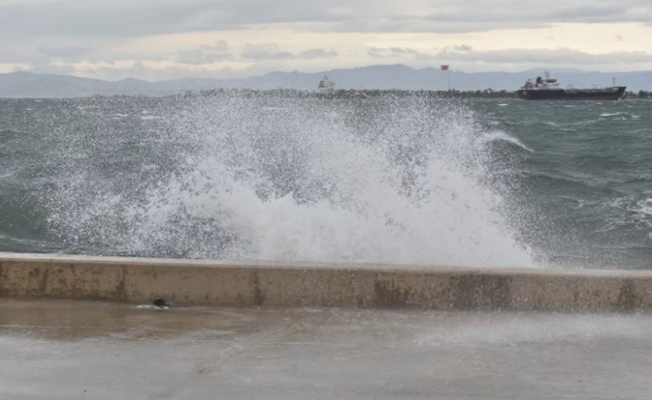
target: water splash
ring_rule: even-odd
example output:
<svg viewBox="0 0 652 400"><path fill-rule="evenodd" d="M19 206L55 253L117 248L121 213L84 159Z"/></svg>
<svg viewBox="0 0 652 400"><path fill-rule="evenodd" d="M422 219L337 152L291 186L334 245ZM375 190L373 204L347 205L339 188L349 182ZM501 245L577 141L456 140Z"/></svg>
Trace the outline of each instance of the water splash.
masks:
<svg viewBox="0 0 652 400"><path fill-rule="evenodd" d="M183 150L176 155L178 162L174 169L148 178L135 178L132 185L120 184L118 176L83 168L46 197L52 212L49 222L53 232L84 252L203 258L298 261L377 262L404 264L445 264L487 266L533 266L530 250L515 238L505 211L505 188L490 178L489 164L493 156L487 148L487 133L477 124L473 112L460 105L418 97L377 99L358 102L287 98L253 98L232 96L196 98L167 119L177 140L183 141Z"/></svg>
<svg viewBox="0 0 652 400"><path fill-rule="evenodd" d="M534 150L524 144L518 139L510 135L503 131L494 131L488 132L483 134L483 138L488 142L495 141L503 141L514 145L530 153L534 153Z"/></svg>

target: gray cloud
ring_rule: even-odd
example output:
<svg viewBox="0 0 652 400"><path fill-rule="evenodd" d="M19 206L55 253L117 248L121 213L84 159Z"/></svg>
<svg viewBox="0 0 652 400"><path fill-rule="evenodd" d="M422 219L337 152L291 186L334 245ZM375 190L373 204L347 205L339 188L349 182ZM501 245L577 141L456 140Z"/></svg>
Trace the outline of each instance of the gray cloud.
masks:
<svg viewBox="0 0 652 400"><path fill-rule="evenodd" d="M328 58L332 58L337 56L339 52L332 50L327 50L319 48L313 48L315 49L310 49L303 51L298 54L296 58L303 59L311 59Z"/></svg>
<svg viewBox="0 0 652 400"><path fill-rule="evenodd" d="M566 0L530 1L497 0L467 1L435 0L430 2L407 0L405 4L413 7L404 7L392 0L332 0L328 2L312 2L300 0L186 0L182 2L177 0L97 0L85 2L75 2L70 0L37 1L0 3L0 37L8 38L15 37L73 36L82 37L123 37L199 31L221 31L231 29L242 29L265 24L300 24L303 28L316 31L379 32L464 32L544 26L555 22L637 22L650 24L652 20L652 7L649 0L576 0L571 3Z"/></svg>
<svg viewBox="0 0 652 400"><path fill-rule="evenodd" d="M579 5L580 6L570 5L563 8L550 12L546 18L550 18L564 22L565 21L575 21L580 20L583 22L612 22L615 20L623 20L628 10L624 8L616 3L610 4L598 4L594 2L593 4Z"/></svg>
<svg viewBox="0 0 652 400"><path fill-rule="evenodd" d="M92 47L78 46L55 46L41 45L36 48L39 53L44 55L48 57L66 59L73 58L77 58L92 51Z"/></svg>
<svg viewBox="0 0 652 400"><path fill-rule="evenodd" d="M604 22L649 22L652 15L652 8L648 0L603 0L598 4L594 1L581 0L570 2L566 0L550 0L543 2L515 2L511 0L488 0L480 2L461 2L449 10L437 12L428 15L423 19L448 23L452 22L475 23L500 22L504 23L503 28L513 28L513 23L519 26L523 23L537 24L542 23L576 22L581 23Z"/></svg>
<svg viewBox="0 0 652 400"><path fill-rule="evenodd" d="M473 21L430 19L423 17L417 17L401 21L378 20L376 21L347 21L330 24L326 24L313 29L320 32L359 32L392 33L398 32L405 33L457 33L480 32L502 29L515 29L538 28L548 27L550 24L537 21L519 21L483 20ZM303 28L307 25L301 25Z"/></svg>
<svg viewBox="0 0 652 400"><path fill-rule="evenodd" d="M36 65L32 72L42 73L59 74L66 74L71 75L75 73L75 69L71 66L67 65L55 65L51 63L47 62L36 64Z"/></svg>
<svg viewBox="0 0 652 400"><path fill-rule="evenodd" d="M129 66L114 67L108 64L97 66L92 71L87 71L84 75L113 81L136 77L143 80L154 81L189 78L221 78L225 79L238 78L243 78L254 75L258 75L268 71L264 70L256 69L235 70L228 67L224 67L218 71L212 69L195 66L190 74L187 69L182 66L170 66L162 68L151 69L139 62L136 62ZM80 75L80 71L75 71L73 67L66 66L55 69L53 68L40 68L32 70L36 72L63 73Z"/></svg>
<svg viewBox="0 0 652 400"><path fill-rule="evenodd" d="M336 21L348 14L339 8L347 3L342 0L333 0L330 5L312 3L296 0L277 0L273 2L265 0L187 0L182 2L175 0L142 0L137 2L124 0L96 0L92 2L75 2L68 0L59 1L0 4L0 36L9 37L76 36L97 36L126 37L199 31L217 31L246 28L254 25L275 23L316 22Z"/></svg>
<svg viewBox="0 0 652 400"><path fill-rule="evenodd" d="M229 47L228 42L221 40L212 45L203 45L197 48L180 50L177 53L176 60L181 63L186 64L192 64L196 65L203 64L208 64L228 60L234 58L233 54L229 52Z"/></svg>
<svg viewBox="0 0 652 400"><path fill-rule="evenodd" d="M370 47L367 51L368 55L375 58L388 58L405 59L406 54L418 63L428 65L433 65L443 60L454 65L470 65L475 63L492 64L497 66L509 64L510 66L519 65L523 68L528 68L534 65L608 65L642 63L652 63L652 52L639 51L625 52L615 52L603 54L594 54L566 48L550 49L511 49L488 51L476 51L470 46L463 44L434 51L430 53L408 48L384 48Z"/></svg>
<svg viewBox="0 0 652 400"><path fill-rule="evenodd" d="M281 50L277 44L273 43L264 43L262 44L247 44L244 51L241 54L242 58L250 60L280 60L303 59L330 58L338 55L336 51L317 48L305 50L299 53L293 53L285 50Z"/></svg>
<svg viewBox="0 0 652 400"><path fill-rule="evenodd" d="M461 52L465 52L472 51L473 49L471 46L462 44L462 45L453 46L453 50Z"/></svg>
<svg viewBox="0 0 652 400"><path fill-rule="evenodd" d="M566 64L585 65L641 63L652 63L652 52L637 51L627 52L615 52L603 54L593 54L566 48L554 49L512 49L489 51L475 51L471 49L463 51L455 48L447 48L433 55L432 59L445 59L451 62L479 62L497 64L518 64L529 65L533 64L552 65Z"/></svg>
<svg viewBox="0 0 652 400"><path fill-rule="evenodd" d="M92 63L103 62L107 63L118 60L141 61L164 61L170 58L163 55L155 56L140 52L127 52L115 49L121 45L120 41L110 40L93 40L62 38L32 39L25 42L17 39L7 40L0 37L0 63L11 63L28 64L36 68L45 67L54 69L54 62L74 63L82 61Z"/></svg>
<svg viewBox="0 0 652 400"><path fill-rule="evenodd" d="M401 58L407 55L416 55L420 53L414 49L408 48L402 48L394 47L386 48L370 47L367 52L368 55L374 58Z"/></svg>
<svg viewBox="0 0 652 400"><path fill-rule="evenodd" d="M294 57L293 54L287 51L281 51L277 45L272 43L268 43L264 44L247 44L244 51L240 54L243 58L253 60L268 60L289 59Z"/></svg>
<svg viewBox="0 0 652 400"><path fill-rule="evenodd" d="M40 44L33 46L18 46L13 43L7 43L0 40L0 48L4 49L0 53L0 63L8 63L25 64L40 68L41 67L54 71L60 72L59 68L53 63L56 61L71 61L76 60L92 51L92 48L85 46L55 46Z"/></svg>
<svg viewBox="0 0 652 400"><path fill-rule="evenodd" d="M273 43L252 43L235 51L225 40L201 47L189 42L185 49L166 54L130 51L133 38L163 34L253 29L262 26L273 29L279 24L287 28L316 32L381 33L437 32L442 33L479 32L498 29L513 29L543 27L562 22L587 23L632 22L652 25L652 3L648 0L550 0L546 2L529 0L405 0L398 2L391 0L330 0L326 2L310 2L306 0L101 0L78 2L71 0L0 0L0 63L30 65L36 70L44 72L73 72L69 64L84 62L86 66L77 66L77 71L87 67L104 76L135 74L141 77L171 76L175 74L199 76L215 74L215 64L224 61L247 61L247 73L262 73L274 69L293 69L317 64L300 60L327 59L339 56L337 50L316 47L305 50L282 48ZM596 55L568 49L548 50L512 49L499 51L479 52L464 44L447 48L426 51L405 47L371 47L363 54L356 55L389 62L404 62L422 66L438 65L440 61L457 65L495 65L497 69L525 67L535 64L569 65L573 63L584 66L615 65L620 62L631 68L634 63L650 63L650 54L643 51ZM135 64L131 69L125 66L138 61L162 61L155 71ZM614 31L611 43L633 39L623 33ZM345 56L328 67L338 67L351 62ZM274 37L265 38L265 30L260 30L261 41L274 41ZM161 65L179 63L177 67L161 70ZM564 41L560 35L549 40Z"/></svg>

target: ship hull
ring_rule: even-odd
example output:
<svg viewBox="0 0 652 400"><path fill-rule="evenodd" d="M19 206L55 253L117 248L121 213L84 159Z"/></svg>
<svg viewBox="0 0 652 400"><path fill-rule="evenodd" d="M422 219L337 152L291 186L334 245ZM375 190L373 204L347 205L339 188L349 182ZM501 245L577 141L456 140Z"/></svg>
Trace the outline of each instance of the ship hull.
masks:
<svg viewBox="0 0 652 400"><path fill-rule="evenodd" d="M522 89L518 91L518 96L525 100L617 100L623 97L626 87L624 86L619 86L619 87L600 89Z"/></svg>

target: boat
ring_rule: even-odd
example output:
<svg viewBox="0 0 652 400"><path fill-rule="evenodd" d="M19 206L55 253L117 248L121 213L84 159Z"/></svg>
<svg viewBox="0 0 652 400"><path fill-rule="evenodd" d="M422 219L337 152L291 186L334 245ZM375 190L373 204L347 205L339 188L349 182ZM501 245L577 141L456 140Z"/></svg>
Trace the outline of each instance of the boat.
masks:
<svg viewBox="0 0 652 400"><path fill-rule="evenodd" d="M328 76L324 76L320 81L317 88L318 92L318 94L322 96L326 96L331 97L334 93L335 88L335 84L333 81L329 80Z"/></svg>
<svg viewBox="0 0 652 400"><path fill-rule="evenodd" d="M525 100L617 100L622 98L626 90L626 86L616 86L615 83L610 87L596 88L572 88L574 87L563 88L559 87L559 80L550 77L547 71L544 78L537 77L533 83L531 78L517 91L518 96Z"/></svg>

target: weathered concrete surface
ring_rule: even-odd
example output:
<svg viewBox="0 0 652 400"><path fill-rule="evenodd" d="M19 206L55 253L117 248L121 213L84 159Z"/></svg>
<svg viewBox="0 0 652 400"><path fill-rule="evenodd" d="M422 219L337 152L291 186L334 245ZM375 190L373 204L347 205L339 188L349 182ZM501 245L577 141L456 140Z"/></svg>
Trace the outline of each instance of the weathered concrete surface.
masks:
<svg viewBox="0 0 652 400"><path fill-rule="evenodd" d="M637 312L652 310L652 271L501 269L409 266L395 267L384 265L351 265L258 263L97 257L11 254L0 254L0 297L43 297L77 299L98 299L133 303L150 301L156 298L164 298L178 305L254 306L258 305L292 307L297 306L323 306L372 308L415 308L441 310L583 311L590 312L604 311Z"/></svg>
<svg viewBox="0 0 652 400"><path fill-rule="evenodd" d="M652 390L650 350L652 346L652 315L473 312L442 312L399 310L321 309L256 307L238 308L173 308L165 311L139 308L133 305L78 301L0 299L0 399L245 399L288 400L299 399L431 399L648 399Z"/></svg>

